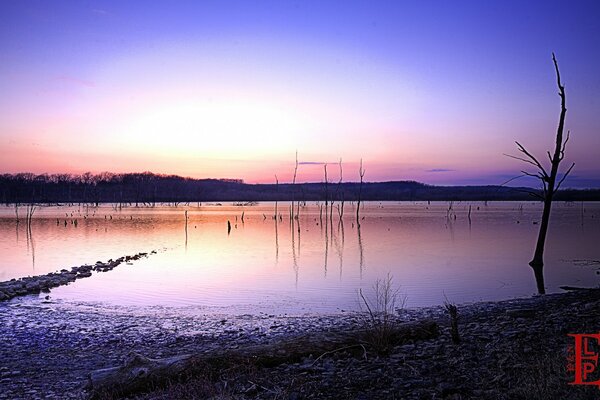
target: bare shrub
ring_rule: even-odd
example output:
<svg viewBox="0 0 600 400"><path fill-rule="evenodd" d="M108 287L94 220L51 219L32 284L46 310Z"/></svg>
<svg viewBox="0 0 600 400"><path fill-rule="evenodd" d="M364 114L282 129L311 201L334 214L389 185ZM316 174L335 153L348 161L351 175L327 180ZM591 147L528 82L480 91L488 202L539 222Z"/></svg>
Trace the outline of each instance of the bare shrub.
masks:
<svg viewBox="0 0 600 400"><path fill-rule="evenodd" d="M453 344L459 344L461 342L458 327L458 310L457 306L446 298L445 303L444 301L444 306L446 310L449 315L451 324L451 336Z"/></svg>
<svg viewBox="0 0 600 400"><path fill-rule="evenodd" d="M365 334L364 341L378 353L386 353L390 351L395 341L395 336L398 319L396 315L396 310L404 308L406 301L406 296L400 295L400 288L395 286L393 281L393 277L389 272L385 279L377 279L373 287L373 295L369 298L364 295L362 289L359 289L360 300L359 303L362 311L366 310L365 317L363 322L365 326Z"/></svg>

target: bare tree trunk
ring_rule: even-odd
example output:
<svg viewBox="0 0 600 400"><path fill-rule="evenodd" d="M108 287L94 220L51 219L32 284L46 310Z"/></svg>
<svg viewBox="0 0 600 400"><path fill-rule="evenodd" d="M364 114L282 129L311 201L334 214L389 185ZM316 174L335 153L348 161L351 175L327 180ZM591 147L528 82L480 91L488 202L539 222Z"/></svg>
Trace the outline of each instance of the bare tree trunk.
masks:
<svg viewBox="0 0 600 400"><path fill-rule="evenodd" d="M295 185L297 173L298 165L298 153L296 150L295 165L292 186L292 191L291 212L290 217L293 221L294 217L294 210L295 190Z"/></svg>
<svg viewBox="0 0 600 400"><path fill-rule="evenodd" d="M277 175L275 175L276 185L276 189L275 206L275 216L274 214L275 220L277 220L278 212L278 198L277 200L278 192L278 179Z"/></svg>
<svg viewBox="0 0 600 400"><path fill-rule="evenodd" d="M338 198L340 196L340 192L343 179L343 173L342 160L340 157L339 163L340 173L340 177L338 183L337 194ZM343 190L342 188L341 195L341 200L339 200L342 207L338 206L338 212L340 220L343 218L344 200Z"/></svg>
<svg viewBox="0 0 600 400"><path fill-rule="evenodd" d="M360 206L361 202L363 179L365 172L363 168L362 158L360 162L359 170L360 182L358 198L356 212L356 218L357 224L360 224L359 215Z"/></svg>
<svg viewBox="0 0 600 400"><path fill-rule="evenodd" d="M324 166L325 187L325 216L327 220L328 214L328 184L327 167L327 163L325 163Z"/></svg>
<svg viewBox="0 0 600 400"><path fill-rule="evenodd" d="M572 164L557 183L558 171L560 163L564 158L564 153L569 137L569 131L563 141L564 125L566 114L566 99L564 87L561 81L559 69L554 53L552 55L561 101L561 111L556 136L556 140L554 154L547 152L551 167L549 174L536 157L527 151L520 143L516 142L520 152L524 154L526 158L509 156L535 166L538 170L536 175L522 170L523 176L530 176L538 178L541 181L543 189L543 196L535 195L543 200L543 212L535 250L533 258L529 264L533 269L539 294L545 294L543 270L544 263L543 258L546 237L548 229L553 197L573 168L575 164Z"/></svg>

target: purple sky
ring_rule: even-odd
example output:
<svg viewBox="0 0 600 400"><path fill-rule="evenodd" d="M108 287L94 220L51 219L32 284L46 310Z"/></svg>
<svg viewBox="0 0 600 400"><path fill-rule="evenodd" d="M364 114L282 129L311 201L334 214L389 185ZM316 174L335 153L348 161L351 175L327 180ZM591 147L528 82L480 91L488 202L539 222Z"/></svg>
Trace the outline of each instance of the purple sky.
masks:
<svg viewBox="0 0 600 400"><path fill-rule="evenodd" d="M527 166L502 155L517 153L513 142L517 139L541 158L552 148L560 107L550 52L556 52L567 91L567 128L572 131L564 167L576 161L576 167L564 186L600 188L600 3L596 1L535 1L462 2L424 1L360 2L340 1L154 2L108 1L89 2L5 1L0 3L0 150L0 172L120 172L149 171L198 177L241 178L248 182L272 182L276 173L281 182L292 178L295 150L300 154L299 181L322 180L322 162L337 163L342 157L345 181L358 179L358 161L363 158L368 180L415 180L437 184L501 184ZM536 184L525 179L512 182L516 185Z"/></svg>

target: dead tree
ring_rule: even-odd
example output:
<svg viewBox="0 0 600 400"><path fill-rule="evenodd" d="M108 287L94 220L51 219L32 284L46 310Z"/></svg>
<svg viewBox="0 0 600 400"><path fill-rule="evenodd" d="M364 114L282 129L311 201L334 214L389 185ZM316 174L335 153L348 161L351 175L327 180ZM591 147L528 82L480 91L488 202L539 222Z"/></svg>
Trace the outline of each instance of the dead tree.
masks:
<svg viewBox="0 0 600 400"><path fill-rule="evenodd" d="M327 163L325 163L324 166L324 170L325 186L324 184L325 192L325 214L327 220L328 210L328 182L327 167Z"/></svg>
<svg viewBox="0 0 600 400"><path fill-rule="evenodd" d="M543 201L543 212L537 241L533 258L529 264L533 269L539 294L545 294L543 270L543 256L546 236L548 228L553 197L574 167L574 163L569 167L558 181L558 175L559 165L564 158L566 145L569 140L570 133L569 130L563 140L564 125L566 113L566 102L565 89L561 79L558 64L553 52L552 57L555 69L559 94L561 101L561 109L556 136L554 153L546 152L550 162L550 172L545 168L540 161L527 150L518 142L516 142L518 149L524 156L508 156L532 165L538 169L536 173L521 171L524 176L529 176L534 177L540 180L542 187L542 194L536 193L531 194Z"/></svg>
<svg viewBox="0 0 600 400"><path fill-rule="evenodd" d="M341 189L343 178L343 176L342 159L340 158L339 162L340 176L336 192L336 197L340 197L341 195L340 205L338 205L338 212L340 220L343 218L344 204L344 196L343 189Z"/></svg>
<svg viewBox="0 0 600 400"><path fill-rule="evenodd" d="M276 221L277 220L278 212L278 178L276 174L275 173L276 187L275 204L275 213L274 217Z"/></svg>
<svg viewBox="0 0 600 400"><path fill-rule="evenodd" d="M362 192L363 180L365 172L363 168L362 158L361 157L359 169L360 183L358 196L357 203L356 214L356 218L357 224L360 224L359 219L359 213L361 200Z"/></svg>
<svg viewBox="0 0 600 400"><path fill-rule="evenodd" d="M294 218L294 210L295 190L295 184L297 175L298 165L298 153L296 150L295 165L292 186L292 197L291 206L290 217L292 221Z"/></svg>
<svg viewBox="0 0 600 400"><path fill-rule="evenodd" d="M34 203L30 203L32 204L27 205L26 214L26 218L27 226L30 227L32 222L32 218L34 213L36 209L36 207Z"/></svg>

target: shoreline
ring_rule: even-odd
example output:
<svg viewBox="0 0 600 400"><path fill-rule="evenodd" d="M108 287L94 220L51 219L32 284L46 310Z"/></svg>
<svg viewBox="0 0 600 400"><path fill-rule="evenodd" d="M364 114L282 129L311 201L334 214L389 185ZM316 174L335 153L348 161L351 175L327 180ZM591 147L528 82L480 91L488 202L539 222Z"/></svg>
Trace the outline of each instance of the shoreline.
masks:
<svg viewBox="0 0 600 400"><path fill-rule="evenodd" d="M156 249L149 252L141 252L131 256L129 255L120 257L114 260L110 259L106 262L97 261L94 265L86 264L77 267L73 267L69 270L63 269L57 272L53 272L43 275L30 276L18 278L14 278L8 281L0 282L0 302L9 300L16 297L45 293L49 293L51 288L67 285L79 279L91 277L94 272L109 272L123 263L129 264L143 257L147 257L152 254L157 254Z"/></svg>
<svg viewBox="0 0 600 400"><path fill-rule="evenodd" d="M571 340L567 333L595 333L600 331L600 289L498 301L490 301L459 305L459 331L464 339L460 345L453 345L450 340L449 320L442 306L402 310L399 316L402 322L433 318L440 326L440 338L398 345L386 356L370 355L367 360L358 359L350 353L340 352L320 359L318 365L312 365L317 355L303 363L291 363L253 372L252 380L243 374L232 378L227 389L221 383L202 381L203 395L225 393L232 398L274 398L274 392L287 394L282 398L335 398L344 389L351 398L451 398L512 398L498 395L503 391L515 395L512 372L529 368L529 374L539 368L539 357L557 356L562 366L566 363L565 352ZM326 315L291 316L283 315L180 315L174 310L154 310L146 314L96 305L85 308L65 307L58 302L41 302L24 297L0 303L0 357L4 361L0 371L0 399L61 398L83 399L89 395L84 389L88 374L97 369L119 366L132 350L147 357L158 358L203 352L213 352L293 339L297 335L309 332L327 332L333 329L362 328L364 321L360 313L350 312ZM543 379L552 380L553 395L568 395L572 398L585 398L589 394L597 395L597 388L568 386L565 371L556 371ZM186 383L139 396L146 399L186 396L187 391L198 390L198 377ZM522 357L516 363L506 364L511 357Z"/></svg>

